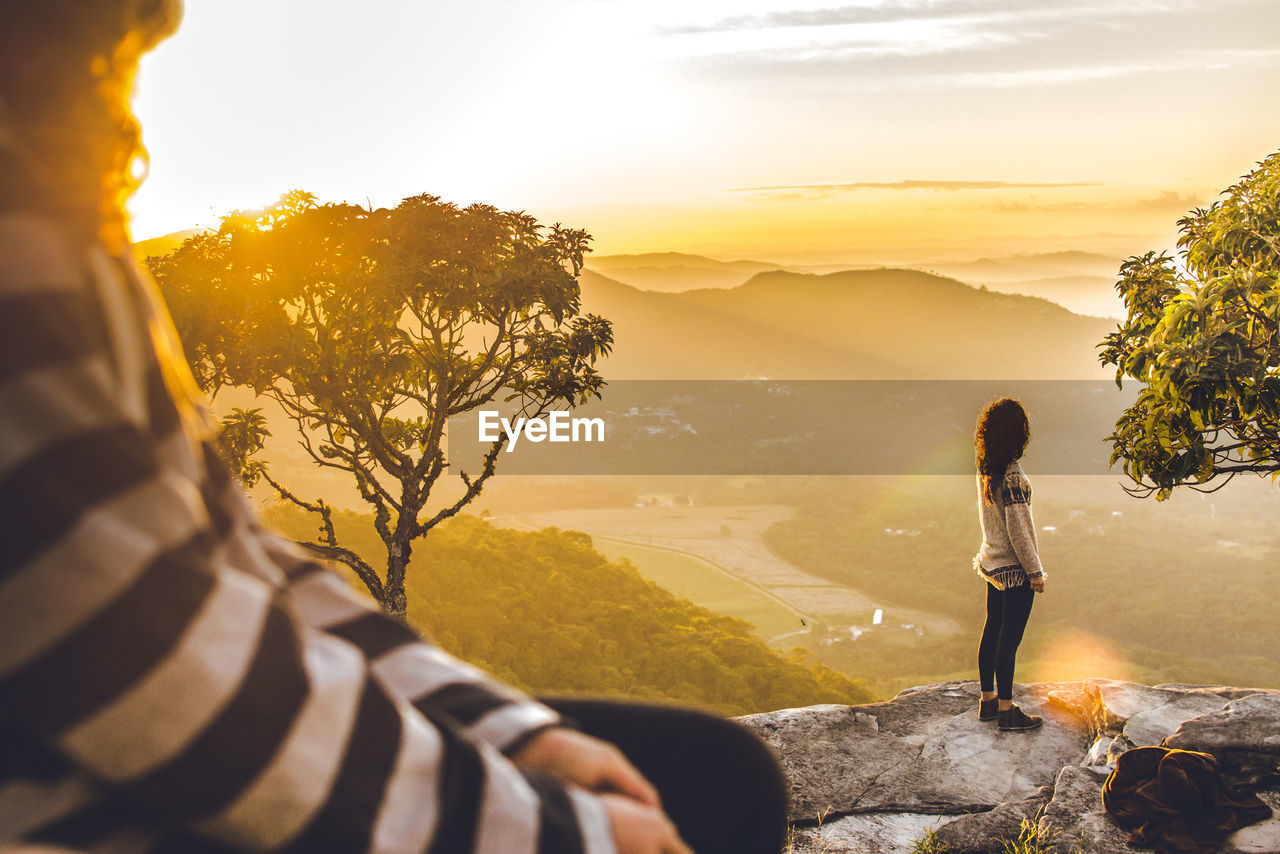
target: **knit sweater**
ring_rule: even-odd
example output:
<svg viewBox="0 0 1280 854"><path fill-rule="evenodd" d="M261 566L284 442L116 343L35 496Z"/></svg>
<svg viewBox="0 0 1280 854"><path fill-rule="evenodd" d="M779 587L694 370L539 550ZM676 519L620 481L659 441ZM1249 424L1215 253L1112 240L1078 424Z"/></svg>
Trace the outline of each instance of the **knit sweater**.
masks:
<svg viewBox="0 0 1280 854"><path fill-rule="evenodd" d="M1046 577L1040 561L1034 523L1031 511L1031 487L1016 460L1009 464L1002 481L995 490L996 502L986 502L980 474L977 479L979 515L983 534L982 544L973 561L974 568L980 576L1001 590L1021 585L1027 578Z"/></svg>
<svg viewBox="0 0 1280 854"><path fill-rule="evenodd" d="M605 854L614 850L604 806L596 795L516 766L506 757L532 733L560 721L553 711L429 644L283 538L263 528L242 491L179 401L157 355L167 318L152 295L154 287L129 258L114 257L98 244L75 245L61 227L43 215L0 210L0 552L0 843L43 842L82 850L204 852L452 852Z"/></svg>

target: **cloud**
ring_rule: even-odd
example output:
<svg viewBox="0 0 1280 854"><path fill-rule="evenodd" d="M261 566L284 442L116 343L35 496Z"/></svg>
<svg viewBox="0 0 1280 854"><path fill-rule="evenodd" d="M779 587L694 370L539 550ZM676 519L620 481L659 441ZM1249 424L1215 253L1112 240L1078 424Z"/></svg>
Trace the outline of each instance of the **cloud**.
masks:
<svg viewBox="0 0 1280 854"><path fill-rule="evenodd" d="M777 11L764 14L727 16L705 23L693 23L661 28L659 32L670 35L684 35L766 29L811 28L966 18L984 19L999 18L1034 19L1076 17L1082 14L1105 14L1127 17L1173 12L1191 7L1189 0L1147 0L1122 4L1083 0L1046 6L1043 0L890 0L876 5L844 5L825 8Z"/></svg>
<svg viewBox="0 0 1280 854"><path fill-rule="evenodd" d="M851 48L837 46L799 50L760 51L699 57L696 62L686 61L686 66L696 73L759 86L770 85L789 87L801 83L843 91L884 92L953 92L959 90L1005 89L1030 86L1062 85L1145 75L1166 75L1177 72L1212 73L1230 69L1275 65L1280 49L1268 48L1170 50L1146 58L1126 57L1113 62L1090 61L1065 56L1057 63L1028 44L1013 50L969 50L969 58L958 60L961 48L981 48L989 45L955 43L948 47L940 43L873 48L863 45ZM994 44L996 34L987 34L988 43ZM925 54L934 54L937 58L921 61Z"/></svg>
<svg viewBox="0 0 1280 854"><path fill-rule="evenodd" d="M1138 201L1133 204L1132 209L1139 212L1188 212L1194 208L1205 206L1209 204L1204 200L1190 195L1185 196L1179 195L1176 191L1166 190L1161 192L1155 198Z"/></svg>
<svg viewBox="0 0 1280 854"><path fill-rule="evenodd" d="M1016 190L1055 190L1104 187L1110 182L1102 181L1050 182L1027 182L992 180L928 180L907 179L895 181L867 181L836 183L775 185L726 188L723 192L750 194L758 201L773 202L795 202L816 201L847 193L865 190L890 191L926 191L934 193L997 192ZM993 200L944 209L1007 214L1096 214L1100 213L1179 214L1207 205L1212 201L1192 194L1184 195L1172 190L1163 190L1153 197L1124 199L1074 199L1040 200L1035 194L1019 199L998 198Z"/></svg>
<svg viewBox="0 0 1280 854"><path fill-rule="evenodd" d="M1155 197L1125 201L1087 201L1077 200L1050 202L1039 201L1033 197L1022 201L999 200L986 204L974 206L969 210L1003 213L1088 213L1093 214L1104 211L1110 213L1141 213L1179 214L1207 204L1204 199L1191 195L1182 195L1172 190L1162 190Z"/></svg>
<svg viewBox="0 0 1280 854"><path fill-rule="evenodd" d="M842 193L863 190L885 190L898 191L923 190L939 192L1004 190L1011 189L1051 189L1099 186L1101 182L1023 182L956 180L925 180L907 179L887 182L874 182L870 181L820 184L797 184L728 188L725 192L750 193L774 200L811 200L825 198Z"/></svg>
<svg viewBox="0 0 1280 854"><path fill-rule="evenodd" d="M668 62L688 75L742 85L791 88L799 83L837 91L955 91L1088 83L1121 78L1188 72L1200 75L1274 65L1279 54L1271 36L1280 20L1279 7L1254 0L1220 0L1214 5L1188 0L1139 0L1125 5L1083 0L1046 4L1039 0L890 0L880 5L854 5L726 17L708 23L669 28L663 43Z"/></svg>
<svg viewBox="0 0 1280 854"><path fill-rule="evenodd" d="M977 206L971 209L1001 213L1056 213L1091 212L1113 206L1098 202L1070 201L1046 203L1031 201L997 201L987 205Z"/></svg>

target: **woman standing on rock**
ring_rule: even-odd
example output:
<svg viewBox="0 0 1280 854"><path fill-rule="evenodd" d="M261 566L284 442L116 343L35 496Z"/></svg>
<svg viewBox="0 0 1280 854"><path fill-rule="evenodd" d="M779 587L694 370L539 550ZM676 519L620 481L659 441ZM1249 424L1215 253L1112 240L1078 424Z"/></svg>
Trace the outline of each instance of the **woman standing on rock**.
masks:
<svg viewBox="0 0 1280 854"><path fill-rule="evenodd" d="M1030 439L1029 420L1020 402L1006 397L989 404L979 417L975 437L979 514L984 539L974 559L974 567L986 582L986 619L977 656L981 691L980 720L997 720L1001 731L1026 731L1041 727L1042 718L1028 715L1011 702L1016 653L1032 608L1035 594L1044 592L1045 576L1039 557L1030 505L1031 488L1018 463Z"/></svg>

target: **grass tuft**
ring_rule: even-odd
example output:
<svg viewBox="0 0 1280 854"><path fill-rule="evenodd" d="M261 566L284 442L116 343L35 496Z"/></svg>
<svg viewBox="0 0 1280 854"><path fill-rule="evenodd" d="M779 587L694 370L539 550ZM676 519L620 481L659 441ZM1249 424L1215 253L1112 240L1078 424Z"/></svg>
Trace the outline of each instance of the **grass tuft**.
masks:
<svg viewBox="0 0 1280 854"><path fill-rule="evenodd" d="M924 836L920 839L915 841L911 850L911 854L947 854L953 850L951 846L938 840L934 830L930 829L925 831Z"/></svg>

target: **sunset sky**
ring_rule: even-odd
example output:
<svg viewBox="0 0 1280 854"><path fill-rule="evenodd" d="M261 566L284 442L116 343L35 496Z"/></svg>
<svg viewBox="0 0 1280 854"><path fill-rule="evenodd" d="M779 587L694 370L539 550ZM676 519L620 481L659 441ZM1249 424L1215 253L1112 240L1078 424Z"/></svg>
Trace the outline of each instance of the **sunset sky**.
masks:
<svg viewBox="0 0 1280 854"><path fill-rule="evenodd" d="M882 261L1082 248L1125 255L1169 242L1177 217L1212 198L1280 144L1280 4L1269 0L1063 0L892 0L824 5L773 0L475 0L463 2L292 0L187 0L183 28L145 60L135 101L151 156L151 176L131 204L136 239L210 223L230 208L260 206L295 187L332 199L384 205L424 191L459 203L482 202L589 229L599 253L677 250L779 261Z"/></svg>

